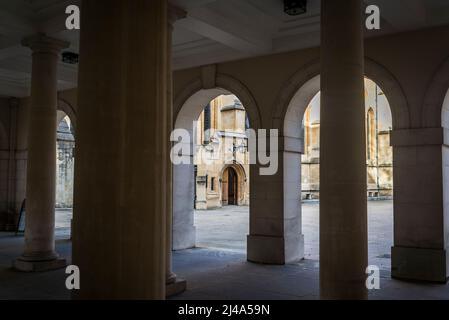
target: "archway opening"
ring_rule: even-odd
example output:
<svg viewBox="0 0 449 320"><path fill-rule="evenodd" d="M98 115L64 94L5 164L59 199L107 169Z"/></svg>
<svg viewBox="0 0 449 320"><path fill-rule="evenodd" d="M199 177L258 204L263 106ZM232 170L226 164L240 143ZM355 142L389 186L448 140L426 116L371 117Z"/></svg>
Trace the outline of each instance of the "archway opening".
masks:
<svg viewBox="0 0 449 320"><path fill-rule="evenodd" d="M178 115L174 129L183 129L190 134L191 140L182 151L185 162L174 166L173 239L173 250L179 250L193 248L206 248L239 252L246 254L246 238L249 232L249 190L250 186L249 173L250 167L248 145L248 139L246 131L250 125L248 114L238 97L224 90L205 90L191 97L184 105Z"/></svg>
<svg viewBox="0 0 449 320"><path fill-rule="evenodd" d="M222 180L222 206L231 205L238 205L239 201L238 197L239 191L238 176L235 169L229 167L224 170L221 180Z"/></svg>
<svg viewBox="0 0 449 320"><path fill-rule="evenodd" d="M73 190L74 174L75 140L74 126L70 118L65 112L58 110L57 113L57 130L56 153L56 183L55 206L55 232L58 237L66 238L70 238L71 234L71 225L73 214Z"/></svg>
<svg viewBox="0 0 449 320"><path fill-rule="evenodd" d="M369 263L378 266L382 269L391 270L391 260L390 251L393 244L393 150L390 144L390 132L393 126L392 115L387 97L380 87L372 80L365 78L365 110L367 178L368 218L368 233ZM319 75L305 84L296 94L291 102L285 118L284 129L284 138L300 140L303 146L302 155L293 159L291 155L284 155L284 161L300 161L300 180L301 187L300 198L302 203L301 208L302 231L304 236L304 258L319 261L319 211L320 179L319 175L320 155L320 106ZM299 118L303 122L296 122L292 121L293 116ZM293 164L284 166L288 169ZM289 176L288 171L284 176ZM289 187L284 184L285 188Z"/></svg>

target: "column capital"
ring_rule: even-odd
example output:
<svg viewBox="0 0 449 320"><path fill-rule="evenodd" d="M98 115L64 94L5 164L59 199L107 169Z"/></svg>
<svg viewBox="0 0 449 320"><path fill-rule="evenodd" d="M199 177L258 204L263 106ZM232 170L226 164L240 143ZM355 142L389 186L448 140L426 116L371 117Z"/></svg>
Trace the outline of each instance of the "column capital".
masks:
<svg viewBox="0 0 449 320"><path fill-rule="evenodd" d="M168 20L169 26L173 27L173 25L176 21L184 18L187 16L187 12L184 10L178 7L171 4L169 4L168 7Z"/></svg>
<svg viewBox="0 0 449 320"><path fill-rule="evenodd" d="M25 37L22 41L22 45L30 48L33 52L46 53L52 53L59 54L60 51L69 47L70 43L62 40L50 37L42 33L39 33L28 37Z"/></svg>

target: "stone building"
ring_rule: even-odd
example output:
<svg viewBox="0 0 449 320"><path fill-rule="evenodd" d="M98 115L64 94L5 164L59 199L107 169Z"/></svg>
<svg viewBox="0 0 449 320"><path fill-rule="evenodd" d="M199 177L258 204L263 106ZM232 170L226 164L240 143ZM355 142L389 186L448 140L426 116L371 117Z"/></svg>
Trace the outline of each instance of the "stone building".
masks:
<svg viewBox="0 0 449 320"><path fill-rule="evenodd" d="M57 162L56 169L57 167L56 178L56 200L55 204L57 208L73 208L73 187L75 147L75 139L73 133L71 123L69 117L65 116L59 123L57 131Z"/></svg>
<svg viewBox="0 0 449 320"><path fill-rule="evenodd" d="M209 103L199 117L196 128L196 133L195 208L201 210L221 207L225 205L249 205L249 164L248 141L245 130L250 126L244 107L235 95L221 95Z"/></svg>
<svg viewBox="0 0 449 320"><path fill-rule="evenodd" d="M319 296L325 299L367 299L366 270L368 263L367 180L374 192L388 185L389 169L378 175L367 172L367 163L382 172L378 158L388 159L386 134L371 134L376 111L373 104L364 110L364 76L375 81L390 103L392 126L389 138L393 157L393 218L394 242L391 248L391 277L399 282L412 280L446 283L449 276L449 41L449 20L447 1L429 0L404 1L381 0L381 30L367 30L365 23L366 0L309 0L306 12L292 17L281 1L263 0L144 0L122 1L76 0L70 2L82 6L81 30L66 30L66 0L13 0L0 2L0 226L2 230L15 226L24 198L27 206L25 238L0 237L1 267L2 290L10 290L21 282L48 277L10 272L9 260L15 255L14 266L19 271L47 271L64 267L68 261L82 269L82 286L72 297L83 299L162 299L186 287L173 272L173 249L195 247L194 194L194 164L173 165L170 158L172 128L181 128L193 133L193 124L208 103L221 95L236 95L244 106L253 129L278 130L278 172L263 176L260 163L250 166L249 214L246 259L252 263L280 265L299 262L305 257L301 202L301 157L304 150L303 116L313 97L321 91L319 164L320 168L320 269L313 277L319 281ZM61 251L61 242L55 242L56 140L57 109L66 113L76 129L76 144L74 188L73 240ZM198 276L203 287L239 289L222 279ZM293 287L306 285L301 270L289 282ZM181 156L193 159L193 141L187 142L191 147ZM407 284L411 291L420 292L424 285ZM270 281L265 275L258 288ZM19 247L9 247L15 238ZM317 161L317 149L310 156Z"/></svg>
<svg viewBox="0 0 449 320"><path fill-rule="evenodd" d="M379 87L372 81L365 77L365 114L366 132L367 180L367 194L368 198L391 198L393 194L393 151L390 145L390 132L392 129L392 121L390 107L387 99ZM304 141L304 153L302 156L302 166L301 170L302 174L302 199L306 200L319 199L319 184L320 142L319 138L320 128L320 94L317 94L312 100L305 112L303 121Z"/></svg>

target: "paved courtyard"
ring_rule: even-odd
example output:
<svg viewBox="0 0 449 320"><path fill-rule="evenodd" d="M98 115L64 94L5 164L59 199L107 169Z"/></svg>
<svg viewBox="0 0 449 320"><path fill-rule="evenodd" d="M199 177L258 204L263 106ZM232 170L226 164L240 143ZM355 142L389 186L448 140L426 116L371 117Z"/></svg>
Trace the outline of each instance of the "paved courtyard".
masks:
<svg viewBox="0 0 449 320"><path fill-rule="evenodd" d="M197 246L203 248L212 248L224 250L230 250L242 253L246 253L246 237L249 232L249 207L228 206L217 210L196 211L195 218L195 224L197 228ZM382 269L390 269L390 253L393 242L393 201L368 201L368 208L369 254L369 263L377 265ZM312 260L319 260L319 202L308 202L303 204L302 211L303 232L305 239L305 258Z"/></svg>
<svg viewBox="0 0 449 320"><path fill-rule="evenodd" d="M218 210L197 212L195 219L197 227L199 248L174 252L173 257L173 270L188 283L187 291L180 295L172 298L189 300L230 299L244 300L253 299L319 299L318 226L318 213L319 205L315 203L303 204L303 225L306 249L306 260L294 264L282 266L260 265L247 262L245 251L248 228L248 207L229 207ZM381 290L374 290L369 293L370 299L449 299L449 285L406 282L391 279L389 268L390 261L389 254L392 241L392 202L369 202L369 234L370 262L381 266ZM66 276L63 270L34 274L16 272L11 267L11 261L21 253L23 246L23 237L8 233L0 233L0 299L70 299L70 293L64 286ZM67 210L58 210L57 215L56 247L59 254L71 263L71 242L69 241L71 212Z"/></svg>
<svg viewBox="0 0 449 320"><path fill-rule="evenodd" d="M195 224L197 228L197 247L233 251L237 253L246 253L246 237L249 232L249 206L228 206L216 210L196 211L195 216ZM368 201L369 260L370 264L378 265L382 269L390 269L390 253L393 242L393 201ZM302 224L305 241L305 258L309 260L319 260L319 202L307 202L302 205ZM72 209L56 209L56 234L60 239L70 238L70 223L72 216Z"/></svg>

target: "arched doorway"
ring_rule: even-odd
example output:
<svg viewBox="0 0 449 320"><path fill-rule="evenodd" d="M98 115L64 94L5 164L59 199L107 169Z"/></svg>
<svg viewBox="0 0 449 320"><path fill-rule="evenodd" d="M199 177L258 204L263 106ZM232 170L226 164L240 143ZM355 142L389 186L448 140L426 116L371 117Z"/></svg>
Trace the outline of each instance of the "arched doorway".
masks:
<svg viewBox="0 0 449 320"><path fill-rule="evenodd" d="M208 104L219 96L234 94L246 111L247 116L246 123L250 123L252 129L260 129L260 116L255 100L247 89L238 81L226 75L216 74L215 79L216 88L204 89L201 79L194 81L175 96L174 109L175 120L174 129L184 129L191 138L189 142L186 142L181 155L185 161L173 166L173 250L181 250L195 247L197 242L195 221L194 220L195 210L203 199L204 191L219 195L218 200L222 195L216 190L221 189L221 175L209 175L202 172L200 168L193 163L195 152L195 142L203 137L195 135L197 121ZM242 143L242 137L231 138L231 147L239 157L246 146ZM245 192L245 197L249 205L249 187ZM251 178L248 173L242 181L250 182ZM202 149L206 152L211 146L206 144ZM204 130L198 131L203 134ZM251 212L251 205L248 210ZM253 167L248 165L248 169Z"/></svg>
<svg viewBox="0 0 449 320"><path fill-rule="evenodd" d="M302 147L294 150L287 150L283 152L284 170L284 210L295 208L301 222L301 231L304 236L304 250L302 257L313 260L319 260L319 199L320 111L320 76L316 75L308 80L302 79L299 89L293 93L284 117L283 136L285 145L298 145ZM365 82L365 124L367 132L367 183L368 189L367 196L369 200L374 200L368 202L369 230L369 262L389 271L391 267L391 248L393 241L393 151L390 145L390 132L393 127L394 113L390 108L387 93L382 90L380 86L366 77ZM290 187L293 183L300 185L298 195L294 195L295 190ZM297 166L301 169L292 170ZM368 70L372 71L372 65Z"/></svg>
<svg viewBox="0 0 449 320"><path fill-rule="evenodd" d="M71 226L73 215L73 197L74 175L75 141L75 133L74 125L69 116L64 111L58 110L57 113L57 130L56 153L56 183L55 206L55 232L58 237L65 238L71 238Z"/></svg>
<svg viewBox="0 0 449 320"><path fill-rule="evenodd" d="M173 231L174 249L179 250L195 247L234 250L242 253L246 251L246 237L249 231L249 182L248 178L250 170L247 128L249 124L249 117L243 104L235 95L225 92L199 107L200 115L191 114L194 120L189 131L185 128L180 128L177 121L174 140L176 153L183 161L174 165L174 226ZM181 226L178 222L183 220L189 222L191 229L187 229L185 224ZM195 237L184 237L191 231L195 232ZM185 135L184 139L191 140L182 142L178 139ZM183 193L182 199L176 195Z"/></svg>
<svg viewBox="0 0 449 320"><path fill-rule="evenodd" d="M237 174L232 167L225 168L222 178L222 203L225 205L238 205L238 179Z"/></svg>
<svg viewBox="0 0 449 320"><path fill-rule="evenodd" d="M221 182L222 205L225 206L231 205L238 206L248 205L248 195L247 195L249 187L247 183L247 178L246 178L248 170L244 165L236 164L232 164L234 165L225 166L222 171L220 182Z"/></svg>

